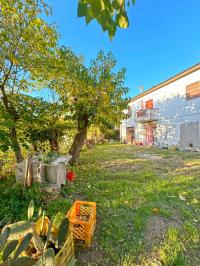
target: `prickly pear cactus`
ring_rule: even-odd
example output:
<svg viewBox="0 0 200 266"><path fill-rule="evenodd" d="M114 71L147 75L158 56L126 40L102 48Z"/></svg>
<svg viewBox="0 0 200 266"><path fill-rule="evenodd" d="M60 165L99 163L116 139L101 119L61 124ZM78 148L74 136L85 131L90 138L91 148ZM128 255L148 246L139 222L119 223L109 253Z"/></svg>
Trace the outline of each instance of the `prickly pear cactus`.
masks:
<svg viewBox="0 0 200 266"><path fill-rule="evenodd" d="M39 253L43 253L44 249L44 245L41 239L40 238L39 234L38 236L36 232L33 232L33 242L36 249Z"/></svg>
<svg viewBox="0 0 200 266"><path fill-rule="evenodd" d="M16 248L19 242L17 241L19 240L11 240L6 246L3 253L3 257L2 258L4 262L9 256Z"/></svg>
<svg viewBox="0 0 200 266"><path fill-rule="evenodd" d="M40 258L35 265L36 266L55 266L55 253L53 249L51 248L50 248L46 250Z"/></svg>
<svg viewBox="0 0 200 266"><path fill-rule="evenodd" d="M19 245L15 253L14 258L17 258L28 246L31 240L33 235L32 233L28 233L23 239L21 243Z"/></svg>
<svg viewBox="0 0 200 266"><path fill-rule="evenodd" d="M28 220L31 220L33 218L34 212L34 200L31 200L28 207Z"/></svg>
<svg viewBox="0 0 200 266"><path fill-rule="evenodd" d="M10 261L10 266L30 266L35 265L36 261L34 258L28 257L19 257L21 258L17 258L15 259Z"/></svg>
<svg viewBox="0 0 200 266"><path fill-rule="evenodd" d="M0 253L2 251L6 243L10 233L11 230L8 226L0 236Z"/></svg>
<svg viewBox="0 0 200 266"><path fill-rule="evenodd" d="M58 246L60 247L64 242L65 241L68 234L69 228L69 221L67 217L65 217L63 221L61 223L59 228L58 237Z"/></svg>

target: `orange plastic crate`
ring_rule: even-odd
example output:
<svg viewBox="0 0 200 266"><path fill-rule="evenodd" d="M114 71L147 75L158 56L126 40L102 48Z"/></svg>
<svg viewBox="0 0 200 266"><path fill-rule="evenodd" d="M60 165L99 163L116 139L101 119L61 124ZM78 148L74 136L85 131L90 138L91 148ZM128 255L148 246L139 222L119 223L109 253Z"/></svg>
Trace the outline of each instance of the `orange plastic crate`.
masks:
<svg viewBox="0 0 200 266"><path fill-rule="evenodd" d="M70 222L70 227L73 233L73 237L75 241L75 243L84 247L89 247L91 244L94 231L96 223L96 203L94 202L79 201L75 201L68 213L67 216Z"/></svg>

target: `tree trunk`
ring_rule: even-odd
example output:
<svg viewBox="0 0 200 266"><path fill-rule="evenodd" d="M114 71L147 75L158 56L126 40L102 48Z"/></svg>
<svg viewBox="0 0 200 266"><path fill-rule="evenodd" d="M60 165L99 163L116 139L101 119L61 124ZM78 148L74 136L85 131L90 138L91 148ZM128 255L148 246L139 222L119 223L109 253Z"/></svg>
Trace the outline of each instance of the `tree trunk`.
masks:
<svg viewBox="0 0 200 266"><path fill-rule="evenodd" d="M5 77L3 84L0 85L0 89L1 89L3 103L6 110L8 114L10 114L15 123L20 119L18 118L20 118L18 113L14 107L10 102L9 104L9 100L5 90L5 85L10 74L13 64L13 62L11 62L10 68L8 72ZM23 157L21 151L21 149L19 143L17 139L17 135L16 128L17 127L13 126L10 131L11 141L12 145L12 149L14 150L17 163L19 163L23 161Z"/></svg>
<svg viewBox="0 0 200 266"><path fill-rule="evenodd" d="M16 159L17 163L19 163L23 161L23 157L22 155L20 146L18 141L17 138L16 128L14 126L11 130L10 135L11 133L11 137L12 145L14 149Z"/></svg>
<svg viewBox="0 0 200 266"><path fill-rule="evenodd" d="M59 144L57 139L58 138L49 140L49 143L51 152L59 152Z"/></svg>
<svg viewBox="0 0 200 266"><path fill-rule="evenodd" d="M79 156L81 150L84 144L84 142L87 136L88 120L88 119L84 120L79 120L78 123L78 131L74 139L73 143L69 152L70 155L72 155L72 161L71 159L70 164L75 164Z"/></svg>
<svg viewBox="0 0 200 266"><path fill-rule="evenodd" d="M34 152L38 152L37 144L34 142L33 141L32 146Z"/></svg>
<svg viewBox="0 0 200 266"><path fill-rule="evenodd" d="M59 143L57 137L54 141L54 150L57 152L59 152Z"/></svg>

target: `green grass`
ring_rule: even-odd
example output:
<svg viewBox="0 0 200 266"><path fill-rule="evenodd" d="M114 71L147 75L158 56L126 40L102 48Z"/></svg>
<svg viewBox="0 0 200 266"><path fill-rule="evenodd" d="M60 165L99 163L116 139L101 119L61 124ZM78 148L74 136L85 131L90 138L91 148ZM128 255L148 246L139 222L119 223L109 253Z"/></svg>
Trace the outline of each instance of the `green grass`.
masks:
<svg viewBox="0 0 200 266"><path fill-rule="evenodd" d="M28 202L33 198L37 208L43 205L47 215L55 218L56 224L60 222L71 205L74 195L81 195L87 200L97 202L97 224L92 245L89 249L77 250L78 265L82 266L107 265L128 266L143 265L196 266L200 265L199 241L200 237L200 157L199 153L174 151L120 144L98 145L92 150L82 152L79 163L74 169L77 176L74 185L63 188L62 194L66 199L60 197L45 205L46 197L41 191L40 187L36 185L28 189L23 194L23 187L14 183L14 178L0 179L0 219L8 215L12 221L26 219Z"/></svg>
<svg viewBox="0 0 200 266"><path fill-rule="evenodd" d="M97 226L95 234L94 244L97 254L93 257L93 246L91 249L81 252L79 258L79 265L83 264L81 257L86 254L87 259L84 261L84 265L135 265L148 265L149 261L159 260L165 265L200 265L200 257L197 251L199 240L199 226L200 210L199 206L200 198L200 156L196 153L164 150L154 148L136 147L129 145L113 144L96 146L94 150L87 151L82 153L79 165L75 169L77 176L74 188L74 192L78 192L86 196L87 200L93 201L97 202ZM149 221L154 217L158 223L161 221L165 228L165 232L164 236L160 235L157 240L152 234L152 239L147 239L146 235L151 234L149 226ZM188 240L188 229L192 231L193 237ZM179 198L180 195L186 198L185 202Z"/></svg>

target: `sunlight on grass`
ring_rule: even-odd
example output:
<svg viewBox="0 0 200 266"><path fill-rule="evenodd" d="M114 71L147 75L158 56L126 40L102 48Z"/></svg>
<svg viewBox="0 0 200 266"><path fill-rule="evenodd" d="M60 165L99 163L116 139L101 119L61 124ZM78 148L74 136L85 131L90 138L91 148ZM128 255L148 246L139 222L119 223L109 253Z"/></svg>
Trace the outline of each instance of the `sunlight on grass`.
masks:
<svg viewBox="0 0 200 266"><path fill-rule="evenodd" d="M192 173L184 174L180 174L177 170L185 167L185 164L198 161L198 153L185 153L178 151L161 150L155 148L135 147L130 145L116 144L95 146L94 150L84 152L81 157L81 163L75 169L77 176L77 180L75 184L74 190L86 195L87 199L93 201L97 201L97 217L96 244L105 254L105 265L135 265L149 265L145 263L156 258L150 258L153 250L149 249L148 245L145 241L145 231L151 216L155 219L162 217L166 223L166 229L170 229L166 233L164 242L161 241L163 236L161 235L159 240L161 245L159 258L165 265L189 265L194 266L190 262L193 260L198 260L196 252L189 256L185 256L184 251L188 246L193 245L193 250L195 250L200 233L197 225L200 215L199 203L200 187L199 169L193 169ZM151 154L161 156L162 160L155 156L154 159L140 158L136 158L139 153ZM183 225L188 223L191 225L191 230L194 234L192 238L188 238L187 230ZM179 228L171 229L167 228L175 222ZM180 238L180 233L183 229L186 237ZM180 194L187 199L184 201L180 199ZM151 243L156 250L158 243Z"/></svg>

